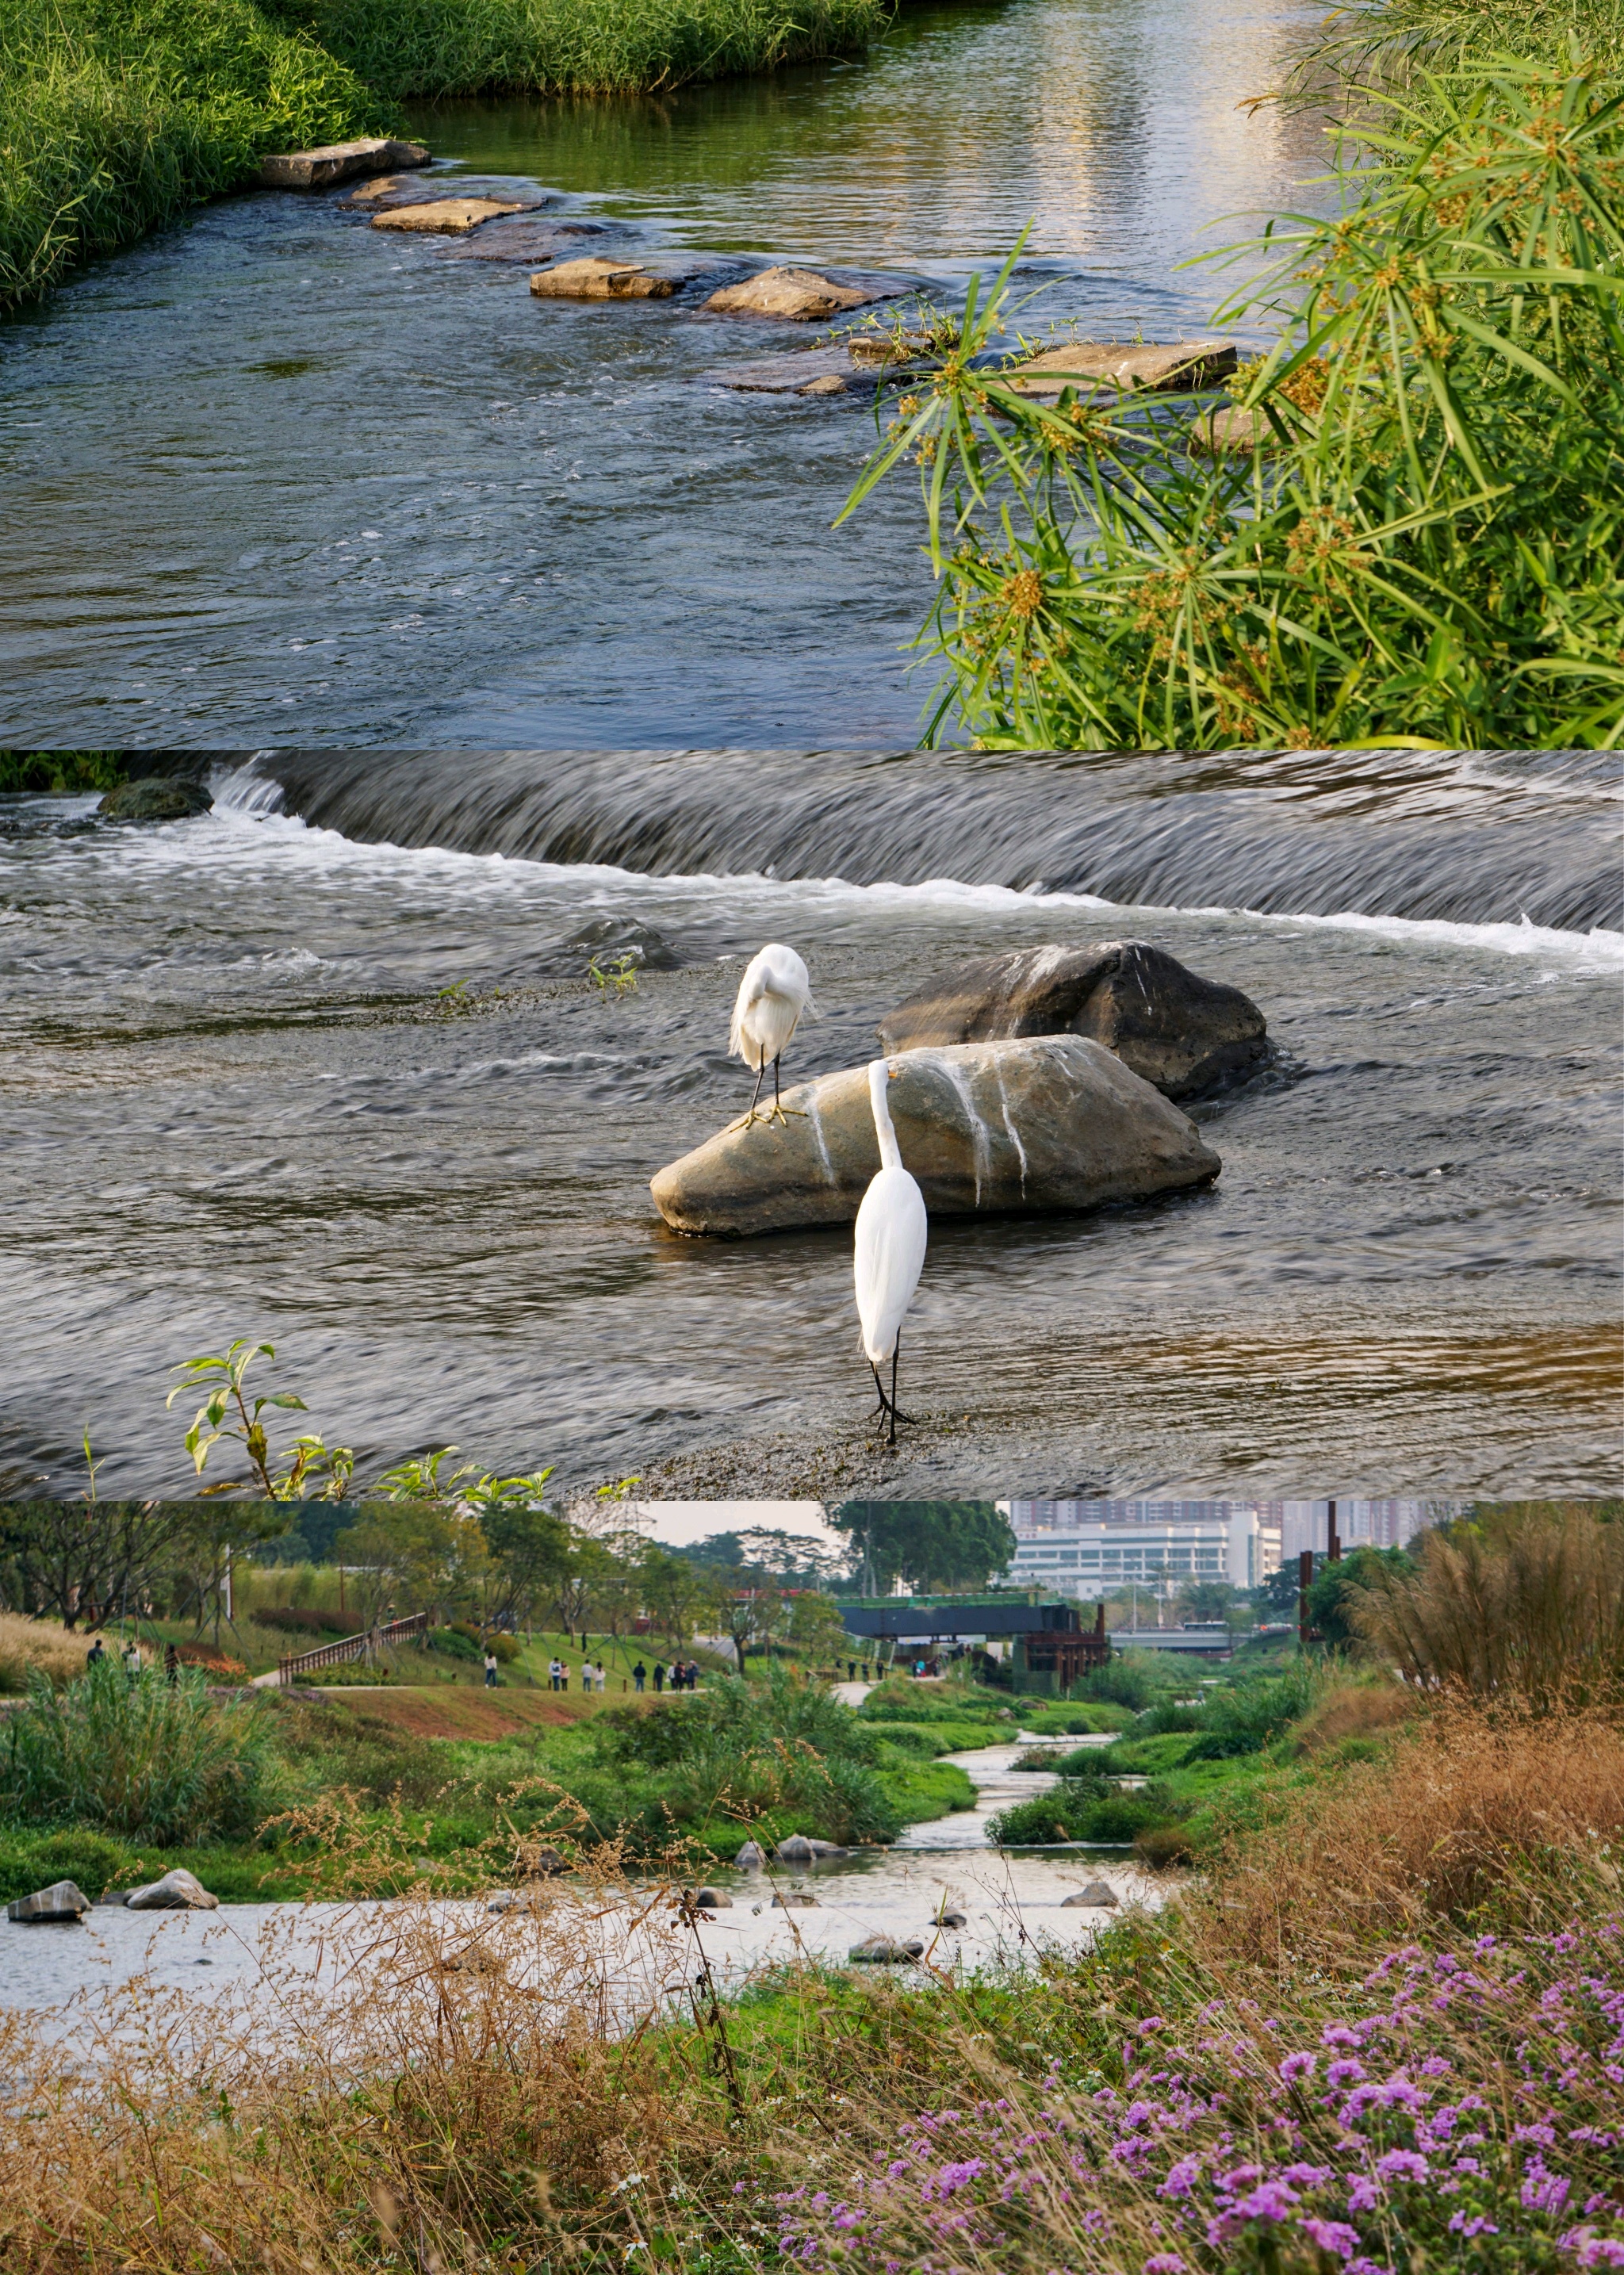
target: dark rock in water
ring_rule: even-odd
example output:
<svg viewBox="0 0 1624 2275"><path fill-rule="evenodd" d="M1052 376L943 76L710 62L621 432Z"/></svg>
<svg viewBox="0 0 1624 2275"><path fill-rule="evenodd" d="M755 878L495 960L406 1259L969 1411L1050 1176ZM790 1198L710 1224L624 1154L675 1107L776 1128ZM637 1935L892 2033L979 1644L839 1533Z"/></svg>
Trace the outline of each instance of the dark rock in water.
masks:
<svg viewBox="0 0 1624 2275"><path fill-rule="evenodd" d="M622 955L631 955L640 971L669 971L682 968L683 959L657 931L637 919L604 917L583 925L552 953L550 963L573 974L584 971L594 957L602 964Z"/></svg>
<svg viewBox="0 0 1624 2275"><path fill-rule="evenodd" d="M818 1899L809 1894L791 1893L788 1894L775 1893L772 1899L771 1908L820 1908Z"/></svg>
<svg viewBox="0 0 1624 2275"><path fill-rule="evenodd" d="M1186 1098L1256 1064L1266 1052L1266 1024L1261 1010L1238 988L1201 979L1168 954L1146 943L1128 941L1074 947L1051 944L978 960L948 971L885 1017L878 1031L887 1051L1069 1032L1096 1040L1169 1098Z"/></svg>
<svg viewBox="0 0 1624 2275"><path fill-rule="evenodd" d="M855 354L851 347L844 343L782 353L729 367L714 367L698 375L703 383L743 391L786 396L846 396L866 401L883 386L905 382L911 367L889 366Z"/></svg>
<svg viewBox="0 0 1624 2275"><path fill-rule="evenodd" d="M397 170L425 167L431 160L427 147L401 140L371 138L291 153L270 155L261 160L258 178L261 187L306 191L329 188L360 176L389 173Z"/></svg>
<svg viewBox="0 0 1624 2275"><path fill-rule="evenodd" d="M440 256L444 259L507 262L533 268L573 252L586 244L613 236L623 240L626 232L598 221L517 218L494 221L470 237L447 245Z"/></svg>
<svg viewBox="0 0 1624 2275"><path fill-rule="evenodd" d="M1062 1899L1061 1908L1119 1908L1120 1899L1104 1880L1096 1879L1087 1885L1080 1891Z"/></svg>
<svg viewBox="0 0 1624 2275"><path fill-rule="evenodd" d="M199 783L171 778L149 776L125 782L102 797L96 812L107 819L141 822L164 822L189 817L208 811L214 803L209 792Z"/></svg>
<svg viewBox="0 0 1624 2275"><path fill-rule="evenodd" d="M937 1916L933 1924L938 1927L952 1930L963 1930L967 1924L967 1916L963 1911L955 1908L945 1909Z"/></svg>
<svg viewBox="0 0 1624 2275"><path fill-rule="evenodd" d="M337 203L342 207L380 212L401 207L423 205L435 196L498 200L510 211L530 212L557 202L563 193L510 178L441 173L426 181L420 177L389 175L366 182Z"/></svg>
<svg viewBox="0 0 1624 2275"><path fill-rule="evenodd" d="M778 1845L775 1854L779 1863L805 1863L847 1857L850 1852L847 1848L819 1839L793 1833Z"/></svg>
<svg viewBox="0 0 1624 2275"><path fill-rule="evenodd" d="M129 1888L110 1889L104 1891L96 1901L98 1906L124 1907L127 1904L128 1899L134 1891Z"/></svg>
<svg viewBox="0 0 1624 2275"><path fill-rule="evenodd" d="M734 1863L736 1869L746 1871L759 1871L764 1868L766 1860L763 1851L759 1843L752 1840L745 1842L736 1854Z"/></svg>
<svg viewBox="0 0 1624 2275"><path fill-rule="evenodd" d="M7 1918L12 1922L26 1924L76 1924L92 1908L90 1901L72 1880L63 1880L7 1903Z"/></svg>
<svg viewBox="0 0 1624 2275"><path fill-rule="evenodd" d="M1222 1166L1184 1115L1110 1052L1091 1039L1062 1034L910 1051L897 1054L888 1100L903 1163L918 1179L932 1216L1074 1210L1151 1196L1207 1182ZM736 1236L802 1225L850 1222L880 1164L866 1068L825 1075L785 1091L786 1124L733 1124L656 1175L650 1189L666 1222L681 1232Z"/></svg>
<svg viewBox="0 0 1624 2275"><path fill-rule="evenodd" d="M733 1908L733 1897L725 1890L708 1886L699 1888L691 1900L695 1907L711 1910Z"/></svg>
<svg viewBox="0 0 1624 2275"><path fill-rule="evenodd" d="M552 1847L543 1846L533 1848L523 1846L516 1861L524 1875L533 1878L550 1878L566 1873L570 1869L567 1860Z"/></svg>
<svg viewBox="0 0 1624 2275"><path fill-rule="evenodd" d="M919 1938L896 1940L880 1934L876 1934L849 1948L849 1961L860 1964L908 1964L922 1957L925 1946Z"/></svg>

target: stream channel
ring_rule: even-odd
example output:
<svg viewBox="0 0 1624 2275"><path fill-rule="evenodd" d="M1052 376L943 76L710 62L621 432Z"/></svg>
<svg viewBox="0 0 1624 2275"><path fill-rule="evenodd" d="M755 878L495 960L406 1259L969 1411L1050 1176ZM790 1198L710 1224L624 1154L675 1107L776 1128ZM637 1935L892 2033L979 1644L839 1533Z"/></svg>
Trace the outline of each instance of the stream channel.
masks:
<svg viewBox="0 0 1624 2275"><path fill-rule="evenodd" d="M702 1950L719 1980L734 1988L766 1967L801 1959L843 1963L850 1946L871 1937L925 1938L935 1965L967 1969L1016 1963L1044 1945L1076 1947L1114 1915L1108 1908L1065 1907L1064 1898L1103 1879L1122 1902L1158 1901L1156 1887L1121 1849L999 1852L987 1845L986 1824L993 1812L1055 1782L1048 1772L1013 1772L1015 1757L1044 1742L1031 1738L951 1757L978 1786L978 1807L909 1828L892 1848L820 1865L752 1874L718 1868L710 1883L732 1893L733 1904L699 1924ZM119 2036L151 2027L155 1996L172 2038L178 2006L223 2006L270 2030L293 2009L292 1984L343 1997L347 1977L389 1944L388 1904L225 1904L215 1912L150 1915L98 1906L79 1928L0 1924L0 2007L26 2011L44 2035L87 2044L98 2016ZM598 1963L623 2015L642 2012L648 1998L680 1997L697 1957L689 1939L662 1916L642 1935L635 1925L646 1897L570 1907L567 1891L546 1889L531 1927L525 1908L492 1925L483 1903L434 1903L435 1937L454 1952L480 1936L540 1984L555 1984L570 1969ZM934 1929L934 1916L949 1908L963 1911L963 1927ZM1054 1742L1055 1752L1111 1742L1108 1735ZM813 1898L811 1907L774 1908L775 1893ZM601 1932L580 1943L583 1910Z"/></svg>
<svg viewBox="0 0 1624 2275"><path fill-rule="evenodd" d="M457 744L892 744L910 738L929 692L900 654L929 606L917 486L907 473L837 533L830 527L876 435L865 404L732 393L706 374L811 342L814 327L705 313L702 286L665 301L583 305L530 298L534 255L500 259L502 221L464 240L379 233L337 193L234 197L79 275L0 332L0 741L13 746L238 744L300 739ZM1318 0L975 0L907 7L866 57L622 101L461 102L412 119L439 162L428 194L470 182L559 193L542 218L605 231L574 251L703 251L880 270L956 306L973 270L993 274L1030 223L1020 289L1046 288L1018 320L1028 332L1076 317L1091 337L1175 339L1202 329L1235 276L1181 263L1255 233L1268 215L1323 200L1329 147L1316 119L1236 108L1270 87L1324 15Z"/></svg>

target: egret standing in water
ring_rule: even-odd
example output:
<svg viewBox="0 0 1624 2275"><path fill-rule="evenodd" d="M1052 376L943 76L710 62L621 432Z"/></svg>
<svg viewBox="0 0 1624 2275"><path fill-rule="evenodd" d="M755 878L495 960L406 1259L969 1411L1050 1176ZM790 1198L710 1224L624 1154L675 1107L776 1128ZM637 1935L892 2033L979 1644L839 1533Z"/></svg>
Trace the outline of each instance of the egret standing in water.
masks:
<svg viewBox="0 0 1624 2275"><path fill-rule="evenodd" d="M806 965L797 951L782 944L769 944L758 952L745 969L735 1003L728 1049L757 1070L757 1081L749 1112L735 1128L748 1128L756 1119L788 1121L779 1096L780 1060L803 1016L816 1017ZM759 1117L757 1108L766 1069L770 1062L775 1077L773 1108Z"/></svg>
<svg viewBox="0 0 1624 2275"><path fill-rule="evenodd" d="M927 1215L920 1186L903 1166L888 1107L888 1086L900 1071L884 1060L875 1060L868 1068L869 1089L881 1166L865 1191L855 1224L854 1279L864 1348L873 1372L881 1416L889 1415L889 1444L896 1444L896 1421L912 1419L898 1413L896 1390L900 1328L918 1283L926 1249ZM888 1357L891 1365L890 1393L888 1396L879 1369Z"/></svg>

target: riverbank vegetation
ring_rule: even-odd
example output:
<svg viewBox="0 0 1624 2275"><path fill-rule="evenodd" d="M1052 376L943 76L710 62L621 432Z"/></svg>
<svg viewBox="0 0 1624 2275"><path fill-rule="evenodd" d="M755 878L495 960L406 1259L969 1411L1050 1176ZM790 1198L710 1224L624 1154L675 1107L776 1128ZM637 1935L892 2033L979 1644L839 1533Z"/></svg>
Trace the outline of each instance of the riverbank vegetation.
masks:
<svg viewBox="0 0 1624 2275"><path fill-rule="evenodd" d="M397 128L400 98L526 90L595 93L667 87L861 49L889 19L886 0L0 0L0 311L40 296L79 262L128 245L199 203L249 185L264 154L329 143Z"/></svg>
<svg viewBox="0 0 1624 2275"><path fill-rule="evenodd" d="M161 2029L113 2006L96 2059L64 2075L58 2047L11 2023L0 2125L0 2232L19 2275L251 2265L276 2271L626 2266L645 2258L714 2275L949 2266L968 2275L1099 2267L1126 2275L1405 2275L1444 2266L1488 2275L1624 2266L1617 2140L1624 1976L1624 1756L1619 1652L1579 1650L1576 1691L1539 1701L1497 1677L1393 1681L1379 1660L1278 1676L1300 1687L1235 1709L1240 1731L1269 1737L1291 1703L1299 1765L1228 1825L1202 1874L1166 1879L1160 1910L1131 1912L1080 1949L1027 1950L1028 1964L963 1976L943 1934L908 1971L775 1969L725 2002L712 1995L713 1927L636 1898L650 1965L627 1971L597 1927L631 1911L612 1869L579 1900L555 1888L528 1910L448 1928L442 1907L407 1903L339 1982L276 1966L275 2000L211 2006L207 2045L167 2011ZM1601 1518L1537 1511L1547 1576L1562 1541L1589 1561L1584 1591L1616 1621L1618 1573ZM1518 1524L1481 1526L1476 1551L1517 1604ZM1346 1731L1348 1688L1401 1697L1402 1718ZM698 1984L679 2008L633 1984ZM544 1946L556 1970L541 1996L533 1968Z"/></svg>
<svg viewBox="0 0 1624 2275"><path fill-rule="evenodd" d="M933 728L993 748L1314 746L1611 747L1624 733L1624 593L1618 540L1624 525L1624 118L1616 72L1576 54L1560 64L1475 63L1370 100L1341 136L1342 163L1358 191L1342 218L1276 222L1260 242L1270 272L1225 311L1227 321L1275 329L1275 344L1241 370L1227 407L1102 398L1079 385L1049 403L1018 392L996 336L1016 321L1008 266L928 382L906 397L846 510L896 467L917 463L939 598L920 646L947 667Z"/></svg>

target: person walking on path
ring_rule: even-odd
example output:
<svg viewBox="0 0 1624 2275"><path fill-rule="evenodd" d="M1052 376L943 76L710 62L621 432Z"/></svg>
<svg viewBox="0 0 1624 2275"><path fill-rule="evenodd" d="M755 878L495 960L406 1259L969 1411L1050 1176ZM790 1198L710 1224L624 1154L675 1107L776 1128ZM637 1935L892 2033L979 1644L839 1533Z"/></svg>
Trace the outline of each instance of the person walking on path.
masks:
<svg viewBox="0 0 1624 2275"><path fill-rule="evenodd" d="M653 1671L653 1681L655 1692L659 1694L662 1692L665 1685L666 1673L664 1663L657 1660Z"/></svg>
<svg viewBox="0 0 1624 2275"><path fill-rule="evenodd" d="M94 1639L90 1648L87 1654L87 1667L101 1663L107 1656L102 1639L99 1634Z"/></svg>
<svg viewBox="0 0 1624 2275"><path fill-rule="evenodd" d="M123 1662L127 1674L132 1684L138 1680L142 1670L142 1658L139 1642L132 1636L123 1653Z"/></svg>
<svg viewBox="0 0 1624 2275"><path fill-rule="evenodd" d="M640 1695L644 1692L647 1671L644 1663L639 1659L631 1670L632 1679L635 1692Z"/></svg>
<svg viewBox="0 0 1624 2275"><path fill-rule="evenodd" d="M487 1647L485 1654L484 1664L484 1678L486 1688L496 1688L498 1683L497 1661L493 1651Z"/></svg>

